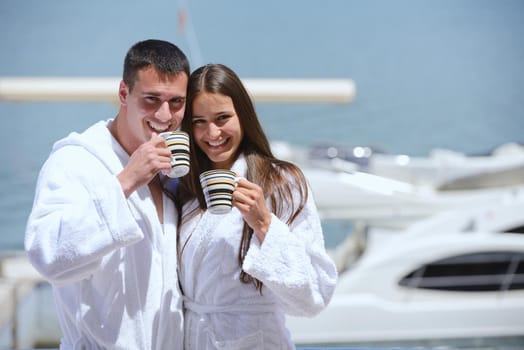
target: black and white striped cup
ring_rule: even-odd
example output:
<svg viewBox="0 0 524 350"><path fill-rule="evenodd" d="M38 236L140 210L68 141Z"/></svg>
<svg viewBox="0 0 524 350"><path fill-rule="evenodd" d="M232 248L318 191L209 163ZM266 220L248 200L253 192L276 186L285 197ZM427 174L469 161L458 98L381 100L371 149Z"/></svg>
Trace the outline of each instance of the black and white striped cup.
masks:
<svg viewBox="0 0 524 350"><path fill-rule="evenodd" d="M175 131L173 132L164 132L160 134L164 139L169 150L170 150L172 157L171 163L172 169L166 175L172 178L177 178L185 175L189 172L190 160L190 155L189 136L186 132L180 131Z"/></svg>
<svg viewBox="0 0 524 350"><path fill-rule="evenodd" d="M232 195L236 185L238 178L233 171L222 169L210 170L200 174L200 180L204 194L208 210L211 214L224 214L229 212L232 207Z"/></svg>

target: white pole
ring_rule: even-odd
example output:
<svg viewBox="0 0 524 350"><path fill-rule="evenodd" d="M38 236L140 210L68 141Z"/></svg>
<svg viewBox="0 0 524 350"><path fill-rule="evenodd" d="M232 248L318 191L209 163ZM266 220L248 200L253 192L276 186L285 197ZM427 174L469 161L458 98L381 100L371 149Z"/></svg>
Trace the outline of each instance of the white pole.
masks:
<svg viewBox="0 0 524 350"><path fill-rule="evenodd" d="M0 77L0 101L26 101L77 102L81 101L100 102L118 102L118 86L121 78L82 77L78 78L68 77ZM243 79L244 84L256 102L318 103L350 103L354 98L356 89L353 80L347 79L252 79Z"/></svg>

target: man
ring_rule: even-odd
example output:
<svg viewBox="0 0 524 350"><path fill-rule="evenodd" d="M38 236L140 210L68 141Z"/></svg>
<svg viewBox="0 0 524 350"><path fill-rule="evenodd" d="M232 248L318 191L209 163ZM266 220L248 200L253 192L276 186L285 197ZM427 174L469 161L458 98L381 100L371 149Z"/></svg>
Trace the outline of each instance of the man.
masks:
<svg viewBox="0 0 524 350"><path fill-rule="evenodd" d="M63 333L59 349L182 349L182 324L181 299L177 281L176 216L174 205L163 193L158 174L171 169L171 156L162 137L158 133L178 128L183 118L189 69L188 60L181 50L171 43L158 40L145 40L132 46L125 57L123 77L118 90L120 106L117 116L112 120L98 122L80 134L74 133L57 142L40 172L32 211L26 229L25 246L32 264L52 285L58 317Z"/></svg>

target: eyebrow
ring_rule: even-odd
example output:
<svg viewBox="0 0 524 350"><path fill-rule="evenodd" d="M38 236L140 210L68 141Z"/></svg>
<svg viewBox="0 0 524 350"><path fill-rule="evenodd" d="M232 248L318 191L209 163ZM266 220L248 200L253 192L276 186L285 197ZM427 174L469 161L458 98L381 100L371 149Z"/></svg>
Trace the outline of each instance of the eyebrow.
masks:
<svg viewBox="0 0 524 350"><path fill-rule="evenodd" d="M143 91L142 96L146 97L149 96L157 97L161 97L162 94L161 93L149 92L144 92ZM188 99L187 98L186 96L182 95L176 95L178 96L174 96L169 99L162 101L184 100Z"/></svg>
<svg viewBox="0 0 524 350"><path fill-rule="evenodd" d="M156 92L142 91L141 94L144 95L151 95L158 96L162 94L158 92Z"/></svg>

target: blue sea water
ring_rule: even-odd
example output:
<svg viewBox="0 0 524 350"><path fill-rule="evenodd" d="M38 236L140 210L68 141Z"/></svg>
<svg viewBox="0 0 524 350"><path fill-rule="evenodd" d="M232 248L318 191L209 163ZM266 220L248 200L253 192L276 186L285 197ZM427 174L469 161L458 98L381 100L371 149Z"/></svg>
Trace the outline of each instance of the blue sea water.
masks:
<svg viewBox="0 0 524 350"><path fill-rule="evenodd" d="M0 4L0 76L68 76L109 77L120 76L124 52L136 41L152 37L170 40L178 44L189 56L194 67L209 62L229 64L243 78L350 78L356 82L357 97L352 104L257 104L257 111L270 138L304 146L324 142L376 145L392 153L423 155L437 146L469 153L483 153L504 142L523 142L524 120L524 2L520 0L418 0L334 0L325 2L290 0L245 1L235 0L207 1L202 0L133 2L128 0L76 2L61 0L2 0ZM38 171L55 141L73 131L80 131L99 119L106 119L115 115L117 106L104 103L19 103L0 101L0 250L22 249L25 223L31 207ZM179 18L181 8L189 15L185 26L181 29Z"/></svg>

